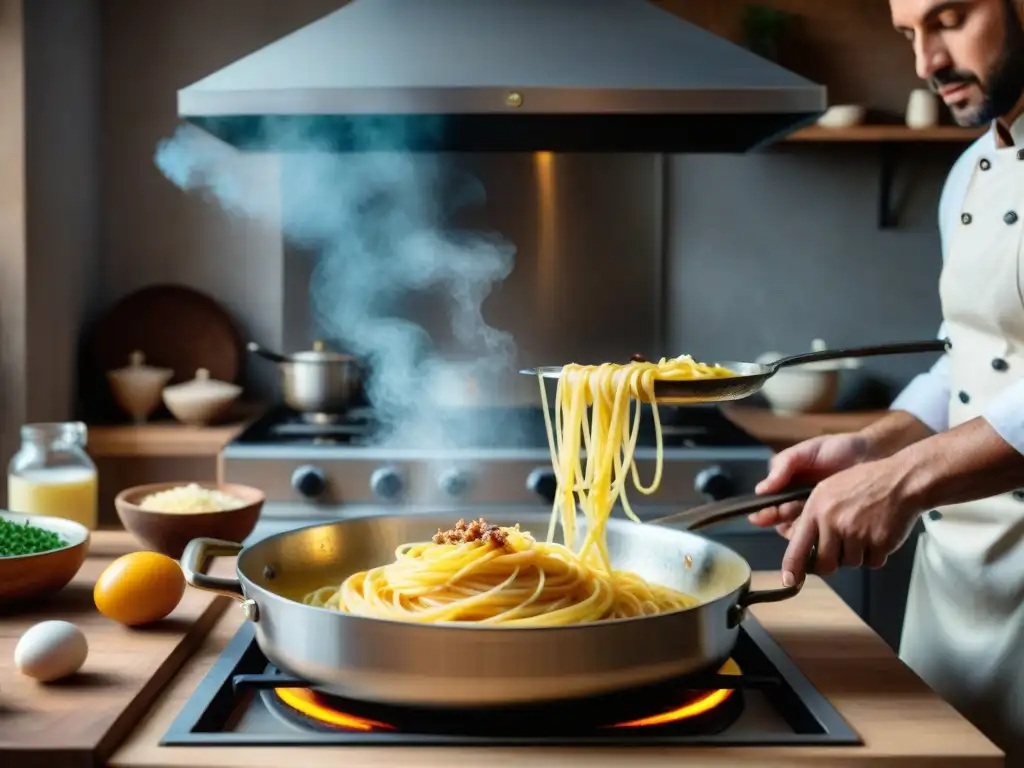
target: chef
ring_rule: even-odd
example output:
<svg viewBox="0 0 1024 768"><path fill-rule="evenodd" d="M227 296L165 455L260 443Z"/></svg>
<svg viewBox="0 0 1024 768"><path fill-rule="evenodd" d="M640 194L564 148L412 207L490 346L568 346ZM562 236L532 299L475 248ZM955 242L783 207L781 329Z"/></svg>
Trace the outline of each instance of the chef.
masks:
<svg viewBox="0 0 1024 768"><path fill-rule="evenodd" d="M960 157L945 182L939 208L944 263L939 288L944 322L938 336L949 340L947 351L929 371L920 375L898 396L887 416L861 432L817 437L777 454L757 492L772 494L792 483L821 481L807 501L763 510L750 518L756 525L775 526L790 541L782 564L784 584L799 583L813 545L819 547L815 572L828 575L841 565L881 567L923 514L924 529L917 546L900 649L900 658L1008 754L1007 765L1024 764L1024 115L1024 0L889 0L893 23L914 49L917 72L947 104L959 125L992 127Z"/></svg>

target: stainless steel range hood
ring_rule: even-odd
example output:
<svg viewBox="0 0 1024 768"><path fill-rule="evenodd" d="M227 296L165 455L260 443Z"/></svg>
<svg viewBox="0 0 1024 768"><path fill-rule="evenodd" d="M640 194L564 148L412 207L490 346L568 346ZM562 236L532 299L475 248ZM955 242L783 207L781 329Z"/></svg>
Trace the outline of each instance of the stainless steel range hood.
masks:
<svg viewBox="0 0 1024 768"><path fill-rule="evenodd" d="M813 121L826 107L826 89L688 23L644 0L353 0L345 6L178 92L178 115L240 149L256 151L308 150L312 144L329 152L400 148L418 151L743 152Z"/></svg>

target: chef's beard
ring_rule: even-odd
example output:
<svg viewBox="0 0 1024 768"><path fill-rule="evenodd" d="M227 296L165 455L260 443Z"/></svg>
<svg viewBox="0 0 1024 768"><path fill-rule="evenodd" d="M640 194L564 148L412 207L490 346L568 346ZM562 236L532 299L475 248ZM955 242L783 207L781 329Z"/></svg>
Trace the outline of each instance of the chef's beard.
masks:
<svg viewBox="0 0 1024 768"><path fill-rule="evenodd" d="M1024 30L1013 0L1005 0L1005 31L1003 47L998 60L984 79L985 85L981 86L982 80L973 73L949 68L936 72L928 84L936 91L943 86L954 84L979 84L983 93L982 102L976 106L961 110L951 107L953 116L957 123L966 127L983 126L1009 113L1018 103L1024 93Z"/></svg>

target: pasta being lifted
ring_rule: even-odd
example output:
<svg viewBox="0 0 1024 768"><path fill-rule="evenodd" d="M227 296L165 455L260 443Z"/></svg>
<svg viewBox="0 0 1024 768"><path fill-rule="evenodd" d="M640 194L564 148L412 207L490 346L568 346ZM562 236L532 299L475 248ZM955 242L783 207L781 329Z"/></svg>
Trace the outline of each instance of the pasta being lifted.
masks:
<svg viewBox="0 0 1024 768"><path fill-rule="evenodd" d="M305 604L371 617L423 623L468 622L507 627L559 626L661 613L690 607L696 600L673 589L647 582L635 573L612 569L606 541L606 524L617 501L629 517L639 522L628 502L625 488L628 475L639 492L652 494L660 483L662 467L661 427L653 392L655 380L732 376L725 368L700 364L688 356L651 363L640 361L623 365L565 366L557 385L554 425L550 418L543 379L540 383L551 457L558 485L546 542L539 541L518 528L491 526L481 519L468 524L461 520L450 532L438 531L431 541L400 545L393 562L348 576L340 585L325 586L304 596ZM640 423L640 399L651 402L656 438L656 467L651 485L642 486L633 460ZM587 534L579 548L575 548L577 507L587 520ZM560 522L565 544L553 541ZM581 461L581 447L586 448L586 462Z"/></svg>
<svg viewBox="0 0 1024 768"><path fill-rule="evenodd" d="M723 367L696 362L688 355L655 363L639 360L623 365L584 366L573 364L564 366L557 385L554 427L550 422L547 398L542 382L541 397L558 488L547 539L552 541L557 524L561 522L565 545L574 547L577 506L586 518L588 532L578 554L605 569L611 569L605 538L606 524L616 503L621 503L626 515L640 523L626 497L626 481L629 476L640 493L651 495L662 482L663 446L660 418L654 392L655 381L732 377L734 373ZM650 402L655 430L656 465L653 478L648 486L642 485L634 460L641 415L640 401ZM581 446L586 449L586 465L581 463Z"/></svg>

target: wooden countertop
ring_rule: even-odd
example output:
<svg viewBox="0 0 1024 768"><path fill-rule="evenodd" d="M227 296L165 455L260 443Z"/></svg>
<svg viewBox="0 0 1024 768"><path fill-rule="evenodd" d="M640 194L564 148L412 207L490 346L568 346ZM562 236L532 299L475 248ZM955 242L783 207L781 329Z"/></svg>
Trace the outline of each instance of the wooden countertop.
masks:
<svg viewBox="0 0 1024 768"><path fill-rule="evenodd" d="M131 630L100 615L93 602L93 588L101 572L117 557L140 548L128 533L121 531L97 531L92 536L88 558L70 584L48 600L21 607L4 607L0 615L0 765L21 768L56 766L60 768L90 768L101 765L138 722L176 672L189 659L229 605L228 599L188 589L172 615L154 624ZM79 674L55 683L41 684L16 672L13 662L14 648L22 633L35 623L56 618L74 623L84 634L89 646L88 658Z"/></svg>
<svg viewBox="0 0 1024 768"><path fill-rule="evenodd" d="M627 761L632 765L657 767L694 766L857 766L868 763L889 766L1003 766L1003 754L935 694L894 656L890 648L821 580L812 576L800 596L788 602L755 606L751 611L862 738L863 747L634 748L602 749L341 747L291 748L213 748L159 747L160 738L243 620L237 607L227 611L151 712L109 761L115 768L279 768L286 765L307 768L423 766L441 768L454 765L494 768L526 764L541 767L617 768ZM778 586L777 573L760 573L754 577L757 587Z"/></svg>

